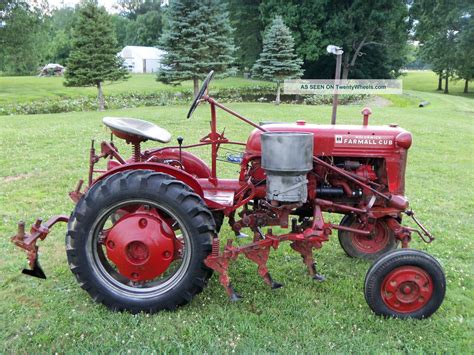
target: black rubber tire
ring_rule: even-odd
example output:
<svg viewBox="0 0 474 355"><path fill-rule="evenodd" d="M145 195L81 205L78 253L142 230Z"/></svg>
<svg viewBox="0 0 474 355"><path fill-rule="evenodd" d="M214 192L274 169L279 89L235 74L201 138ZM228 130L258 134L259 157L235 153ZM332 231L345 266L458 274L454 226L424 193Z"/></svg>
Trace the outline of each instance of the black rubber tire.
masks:
<svg viewBox="0 0 474 355"><path fill-rule="evenodd" d="M365 298L370 308L378 315L400 318L404 319L409 318L422 319L431 316L440 306L444 299L446 288L446 281L444 272L439 262L432 256L422 251L411 249L399 249L386 254L377 259L369 269L366 275L364 289ZM433 292L429 301L422 308L410 313L401 313L394 310L387 306L382 298L381 291L383 281L388 274L395 269L404 266L414 266L420 268L431 277L433 285Z"/></svg>
<svg viewBox="0 0 474 355"><path fill-rule="evenodd" d="M385 229L389 239L387 244L384 248L377 252L373 253L367 253L361 250L354 245L353 237L353 233L346 231L338 230L338 236L339 242L342 248L349 257L370 260L374 260L386 253L397 248L398 242L392 230L389 229L383 221L377 221L377 223L383 223L382 228L386 228ZM345 215L342 219L340 223L341 226L350 227L356 223L357 216L353 215Z"/></svg>
<svg viewBox="0 0 474 355"><path fill-rule="evenodd" d="M212 215L200 197L196 194L185 184L166 174L158 173L146 170L136 170L134 171L117 173L95 184L77 204L69 220L66 241L67 256L70 269L75 275L81 287L88 292L94 301L102 303L112 310L125 310L133 313L144 312L153 313L164 309L172 310L191 301L194 296L202 291L213 271L206 267L203 261L211 252L212 238L215 234L215 223ZM190 257L188 265L176 285L166 290L161 295L147 294L138 298L138 293L129 290L125 291L114 289L110 281L104 280L94 268L91 259L86 250L89 238L94 238L92 229L101 214L113 205L133 199L145 199L149 201L154 201L165 207L179 217L190 237Z"/></svg>

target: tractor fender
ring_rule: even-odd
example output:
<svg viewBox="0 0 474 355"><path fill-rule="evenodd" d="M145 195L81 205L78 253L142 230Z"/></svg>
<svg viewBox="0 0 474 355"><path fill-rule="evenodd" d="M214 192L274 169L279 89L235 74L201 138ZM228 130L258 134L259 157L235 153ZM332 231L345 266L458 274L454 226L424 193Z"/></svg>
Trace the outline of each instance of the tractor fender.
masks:
<svg viewBox="0 0 474 355"><path fill-rule="evenodd" d="M185 171L189 173L198 178L206 178L210 177L211 173L210 169L205 162L195 155L187 151L181 151L181 163ZM158 151L152 153L152 157L165 160L167 159L180 161L180 156L179 149L173 148L165 148Z"/></svg>
<svg viewBox="0 0 474 355"><path fill-rule="evenodd" d="M172 176L189 186L195 193L202 197L204 196L203 190L198 182L195 177L184 171L165 164L150 162L138 162L136 163L131 163L120 165L109 170L94 181L92 185L108 177L117 173L132 170L151 170L157 172L164 173Z"/></svg>

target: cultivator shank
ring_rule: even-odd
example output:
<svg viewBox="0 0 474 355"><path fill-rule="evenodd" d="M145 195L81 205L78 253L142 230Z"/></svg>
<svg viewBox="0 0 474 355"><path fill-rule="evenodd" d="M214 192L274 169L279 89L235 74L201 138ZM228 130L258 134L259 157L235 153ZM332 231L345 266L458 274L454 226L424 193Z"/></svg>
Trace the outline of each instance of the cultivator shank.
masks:
<svg viewBox="0 0 474 355"><path fill-rule="evenodd" d="M323 281L325 278L317 272L313 255L313 249L320 249L323 243L329 240L328 235L332 232L328 224L324 223L320 210L315 223L311 226L303 229L303 226L297 226L296 223L292 223L292 232L287 234L275 235L270 227L264 235L260 229L255 228L255 236L253 242L243 246L235 247L232 239L228 240L224 250L220 253L219 246L219 242L217 238L214 241L211 255L205 259L205 264L210 268L220 274L220 282L225 289L231 300L235 301L241 298L235 291L231 285L228 270L231 261L236 260L241 253L251 261L257 264L257 271L267 285L274 289L282 287L284 285L273 280L267 266L267 263L271 249L276 250L282 241L290 241L292 249L299 253L302 257L304 264L307 266L309 275L316 281Z"/></svg>
<svg viewBox="0 0 474 355"><path fill-rule="evenodd" d="M22 273L39 278L46 279L46 277L39 263L38 245L36 244L38 239L43 240L47 237L51 229L56 223L63 222L68 222L69 217L65 215L59 215L50 218L48 221L43 224L41 219L37 219L35 223L32 225L29 233L25 233L25 224L22 220L18 224L18 230L16 235L11 238L11 241L20 248L26 251L30 269L23 269Z"/></svg>

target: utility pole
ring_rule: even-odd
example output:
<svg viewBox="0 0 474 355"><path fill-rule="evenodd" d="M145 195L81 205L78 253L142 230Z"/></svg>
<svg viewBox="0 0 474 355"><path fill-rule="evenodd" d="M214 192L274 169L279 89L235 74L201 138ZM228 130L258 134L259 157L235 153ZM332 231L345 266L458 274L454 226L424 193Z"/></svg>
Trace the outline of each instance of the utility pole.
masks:
<svg viewBox="0 0 474 355"><path fill-rule="evenodd" d="M334 125L336 124L336 120L338 100L338 95L337 91L336 86L339 82L340 78L342 62L342 56L343 52L342 48L334 45L330 45L326 48L328 53L336 55L336 67L334 88L333 101L332 113L331 124Z"/></svg>

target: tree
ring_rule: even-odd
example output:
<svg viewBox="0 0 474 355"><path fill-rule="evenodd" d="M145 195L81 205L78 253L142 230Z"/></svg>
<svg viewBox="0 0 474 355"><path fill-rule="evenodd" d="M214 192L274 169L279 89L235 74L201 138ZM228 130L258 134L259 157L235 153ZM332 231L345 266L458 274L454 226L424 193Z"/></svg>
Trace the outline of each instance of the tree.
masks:
<svg viewBox="0 0 474 355"><path fill-rule="evenodd" d="M143 0L118 0L117 3L116 7L119 9L121 14L131 19L135 19L136 17L136 13L140 7L143 2Z"/></svg>
<svg viewBox="0 0 474 355"><path fill-rule="evenodd" d="M396 74L404 62L404 54L407 43L409 26L408 19L408 11L405 0L379 0L375 1L355 0L350 2L342 1L330 2L334 7L327 10L333 15L325 28L325 32L328 37L333 33L333 38L337 36L337 41L344 49L342 61L343 70L342 78L347 80L350 70L355 67L357 61L369 47L381 47L386 49L388 55L386 59L391 61L394 55L398 55L399 65L390 65Z"/></svg>
<svg viewBox="0 0 474 355"><path fill-rule="evenodd" d="M234 74L235 70L232 66L234 59L233 54L235 50L232 32L227 11L224 3L219 0L203 0L199 1L189 0L175 0L170 3L167 15L167 25L160 40L160 47L167 52L164 56L162 62L163 66L157 74L157 80L169 84L176 85L185 80L193 80L194 86L194 93L197 94L199 87L199 79L203 79L210 70L214 70L221 77Z"/></svg>
<svg viewBox="0 0 474 355"><path fill-rule="evenodd" d="M136 21L138 24L138 31L137 35L140 45L145 46L156 46L161 35L162 31L162 27L161 12L154 10L152 10L138 16Z"/></svg>
<svg viewBox="0 0 474 355"><path fill-rule="evenodd" d="M10 0L6 2L2 2L0 10L0 20L2 24L0 27L0 69L10 74L17 75L25 75L35 73L41 63L45 59L47 45L46 41L47 35L47 28L44 13L48 11L41 2L39 6L34 6L22 1Z"/></svg>
<svg viewBox="0 0 474 355"><path fill-rule="evenodd" d="M161 13L155 10L152 10L144 14L138 15L138 17L134 20L129 21L127 28L127 32L126 41L127 45L151 46L155 46L157 45L162 32L162 24Z"/></svg>
<svg viewBox="0 0 474 355"><path fill-rule="evenodd" d="M98 101L100 110L104 110L104 98L101 84L105 81L114 81L127 78L127 73L123 65L122 61L117 55L118 50L117 42L110 16L103 7L98 7L96 2L90 0L83 3L78 12L78 18L73 33L73 40L71 53L68 61L65 76L66 80L64 84L67 86L96 86L98 90Z"/></svg>
<svg viewBox="0 0 474 355"><path fill-rule="evenodd" d="M50 44L49 46L48 61L65 65L70 54L72 38L72 29L73 29L76 16L74 8L68 7L53 10L49 19L49 25L50 29L49 40Z"/></svg>
<svg viewBox="0 0 474 355"><path fill-rule="evenodd" d="M323 0L302 1L300 0L264 0L260 6L261 18L266 28L271 24L276 16L281 16L286 24L292 32L295 43L295 47L298 55L306 61L316 61L325 50L323 39L323 33L324 25L330 14L326 13L325 6L327 1Z"/></svg>
<svg viewBox="0 0 474 355"><path fill-rule="evenodd" d="M459 39L456 48L456 54L455 70L457 78L464 80L464 93L468 93L468 87L469 83L474 77L474 26L473 9L471 9L468 16L463 16L459 35Z"/></svg>
<svg viewBox="0 0 474 355"><path fill-rule="evenodd" d="M409 26L406 0L335 0L331 1L321 0L304 1L298 0L265 0L260 7L263 21L267 23L276 15L281 15L294 35L297 53L304 61L305 75L313 77L333 77L334 65L334 58L330 58L325 51L326 45L333 44L343 47L343 78L349 77L370 78L370 72L383 73L377 78L388 78L397 74L404 63L405 49ZM378 61L368 59L364 61L367 65L358 65L362 58L370 53L384 54Z"/></svg>
<svg viewBox="0 0 474 355"><path fill-rule="evenodd" d="M127 18L123 16L116 14L110 16L114 27L117 39L117 43L119 48L122 48L130 43L127 42L127 36L128 26L131 21Z"/></svg>
<svg viewBox="0 0 474 355"><path fill-rule="evenodd" d="M126 45L151 46L156 46L161 35L162 31L162 10L160 0L120 0L117 5L121 10L121 15L114 15L113 19L118 37L119 42L121 46Z"/></svg>
<svg viewBox="0 0 474 355"><path fill-rule="evenodd" d="M252 71L256 77L276 82L277 86L277 90L275 103L280 104L280 91L281 83L284 79L301 77L303 73L301 66L303 63L301 59L297 57L294 48L294 40L289 29L285 24L280 16L277 16L266 31L263 40L263 49L258 60L253 67Z"/></svg>
<svg viewBox="0 0 474 355"><path fill-rule="evenodd" d="M460 62L459 57L460 53L457 49L459 40L462 32L462 24L467 14L467 9L469 9L469 0L415 0L410 10L411 16L415 25L414 28L414 38L420 42L420 54L424 60L430 64L434 72L438 74L439 78L438 83L438 90L441 89L442 80L444 75L445 84L444 92L449 94L449 78L455 76L455 68Z"/></svg>
<svg viewBox="0 0 474 355"><path fill-rule="evenodd" d="M241 69L250 68L256 61L262 48L262 34L264 27L261 19L259 7L262 0L228 0L228 4L231 24L235 29L234 34L234 40L237 47L236 57L236 61Z"/></svg>
<svg viewBox="0 0 474 355"><path fill-rule="evenodd" d="M134 20L140 15L145 14L150 11L156 11L161 12L161 0L118 0L117 6L121 13L123 15L130 19Z"/></svg>

